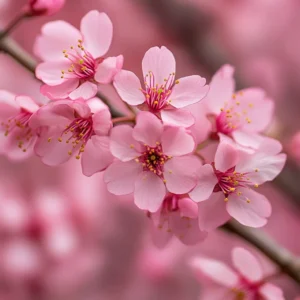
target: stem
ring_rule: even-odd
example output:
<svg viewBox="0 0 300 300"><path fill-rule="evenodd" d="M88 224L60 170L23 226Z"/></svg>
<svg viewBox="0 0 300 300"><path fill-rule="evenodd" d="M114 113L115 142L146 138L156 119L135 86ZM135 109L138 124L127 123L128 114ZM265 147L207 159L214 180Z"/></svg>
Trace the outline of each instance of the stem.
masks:
<svg viewBox="0 0 300 300"><path fill-rule="evenodd" d="M1 40L0 41L0 51L4 52L10 56L29 71L34 74L37 64L36 60L17 43L17 42L10 38L5 38ZM109 107L112 117L123 117L124 115L118 111L111 105L109 100L105 95L98 91L97 96Z"/></svg>
<svg viewBox="0 0 300 300"><path fill-rule="evenodd" d="M0 31L0 40L11 33L25 18L27 18L31 16L28 12L22 12L14 18L7 26L1 33Z"/></svg>
<svg viewBox="0 0 300 300"><path fill-rule="evenodd" d="M130 122L135 123L135 117L120 117L112 119L112 122L113 124L120 123Z"/></svg>
<svg viewBox="0 0 300 300"><path fill-rule="evenodd" d="M300 285L300 260L291 253L285 248L278 244L267 235L264 232L249 228L241 225L235 221L230 221L221 227L221 228L238 236L242 238L258 249L263 253L280 268L281 271L286 274L296 282Z"/></svg>

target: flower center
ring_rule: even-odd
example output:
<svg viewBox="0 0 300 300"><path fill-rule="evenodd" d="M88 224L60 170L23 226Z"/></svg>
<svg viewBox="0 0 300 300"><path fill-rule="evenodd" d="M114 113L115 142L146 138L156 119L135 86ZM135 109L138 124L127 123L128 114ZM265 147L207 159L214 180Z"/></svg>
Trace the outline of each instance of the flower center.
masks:
<svg viewBox="0 0 300 300"><path fill-rule="evenodd" d="M225 201L228 201L228 196L233 193L235 193L242 198L245 198L246 202L250 204L250 199L247 198L241 195L243 193L238 190L239 187L248 187L248 185L252 185L254 183L247 177L247 173L240 173L235 171L235 167L234 167L230 169L225 172L221 172L221 171L215 169L214 163L212 163L212 165L214 169L215 174L218 180L218 182L215 186L213 191L218 192L222 191L223 192L225 197ZM254 184L254 187L258 188L258 184ZM257 172L260 170L256 169L253 171Z"/></svg>
<svg viewBox="0 0 300 300"><path fill-rule="evenodd" d="M150 171L159 176L163 178L164 166L164 165L167 160L171 158L171 157L164 154L163 153L162 147L160 143L158 141L156 147L152 147L145 145L145 149L141 156L140 156L135 160L138 162L142 164L144 171Z"/></svg>
<svg viewBox="0 0 300 300"><path fill-rule="evenodd" d="M21 110L21 112L15 116L2 123L1 124L5 131L4 134L6 136L12 136L16 139L18 147L24 152L26 152L30 145L32 141L32 137L36 135L28 125L29 120L32 115L33 114L29 112L24 110Z"/></svg>
<svg viewBox="0 0 300 300"><path fill-rule="evenodd" d="M62 70L61 73L62 73L61 78L71 79L72 78L78 78L82 80L89 80L93 79L96 72L97 67L103 60L102 58L94 59L92 55L83 47L81 40L78 40L78 46L77 44L78 49L72 46L71 46L69 51L63 49L63 54L66 59L70 61L70 66L68 70Z"/></svg>
<svg viewBox="0 0 300 300"><path fill-rule="evenodd" d="M156 84L155 80L154 75L150 70L146 75L144 79L145 89L141 89L146 98L146 102L150 111L155 113L158 112L163 109L171 103L171 101L169 98L171 94L174 83L175 73L170 74L168 78L164 79L164 84L160 85ZM175 82L177 85L179 82L177 79Z"/></svg>
<svg viewBox="0 0 300 300"><path fill-rule="evenodd" d="M76 155L76 159L80 159L80 156L84 151L85 146L91 137L94 134L92 117L86 118L80 118L80 117L75 119L68 125L66 127L62 132L61 136L58 139L59 142L63 142L65 134L68 137L64 140L67 144L71 143L71 147L68 152L69 156L73 154L73 151L77 151L78 149L78 154ZM49 138L47 142L51 142L51 138Z"/></svg>
<svg viewBox="0 0 300 300"><path fill-rule="evenodd" d="M228 135L232 133L235 130L246 124L250 124L252 122L248 115L248 109L254 108L252 103L246 103L242 101L237 101L234 93L230 102L225 102L224 107L225 108L221 108L221 112L216 118L216 128L218 132ZM244 94L240 91L239 95L241 96ZM239 97L240 100L244 99L241 97Z"/></svg>

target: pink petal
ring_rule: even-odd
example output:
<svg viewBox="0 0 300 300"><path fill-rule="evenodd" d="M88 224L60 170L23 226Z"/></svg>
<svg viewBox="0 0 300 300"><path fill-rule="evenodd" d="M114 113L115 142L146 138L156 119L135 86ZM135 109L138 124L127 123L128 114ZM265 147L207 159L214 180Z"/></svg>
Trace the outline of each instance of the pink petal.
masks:
<svg viewBox="0 0 300 300"><path fill-rule="evenodd" d="M116 57L109 57L105 59L102 63L100 63L97 69L95 76L95 80L100 83L104 84L108 84L111 83L117 73L122 69L123 65L123 61L124 59L122 55L120 55Z"/></svg>
<svg viewBox="0 0 300 300"><path fill-rule="evenodd" d="M179 213L173 213L171 217L170 218L170 227L174 234L179 238L181 242L187 245L194 245L201 241L202 241L207 237L207 233L199 230L198 221L197 219L183 218L181 217Z"/></svg>
<svg viewBox="0 0 300 300"><path fill-rule="evenodd" d="M200 161L197 157L193 156L184 156L182 157L176 157L172 158L165 163L164 170L164 177L166 181L166 185L168 190L169 191L176 194L181 194L188 193L196 185L197 181L197 177L196 172L201 165Z"/></svg>
<svg viewBox="0 0 300 300"><path fill-rule="evenodd" d="M195 104L188 106L186 109L190 111L194 117L195 121L195 124L191 127L189 129L194 137L196 144L200 144L201 143L207 139L212 130L212 124L209 120L206 115L204 102L202 101Z"/></svg>
<svg viewBox="0 0 300 300"><path fill-rule="evenodd" d="M220 192L218 193L213 193L210 198L206 201L201 202L198 204L199 214L199 226L201 230L207 231L211 231L222 225L228 221L230 217L226 210L226 204L224 200L224 194Z"/></svg>
<svg viewBox="0 0 300 300"><path fill-rule="evenodd" d="M162 120L165 125L178 126L188 127L192 126L195 122L195 120L191 112L188 111L183 109L172 109L168 110L162 110L161 112L161 116Z"/></svg>
<svg viewBox="0 0 300 300"><path fill-rule="evenodd" d="M285 298L281 289L275 285L270 283L265 283L264 286L263 284L259 290L259 294L266 300L285 300Z"/></svg>
<svg viewBox="0 0 300 300"><path fill-rule="evenodd" d="M132 193L134 190L134 185L137 177L142 171L142 166L134 161L122 162L118 161L111 164L106 170L104 174L104 181L107 185L108 191L116 195L124 195Z"/></svg>
<svg viewBox="0 0 300 300"><path fill-rule="evenodd" d="M109 111L109 109L107 105L99 98L98 97L94 97L90 99L84 102L86 102L86 103L89 107L92 113L95 114L104 110Z"/></svg>
<svg viewBox="0 0 300 300"><path fill-rule="evenodd" d="M261 136L261 142L258 149L258 152L262 152L271 155L275 155L281 152L282 150L282 145L278 140L265 136Z"/></svg>
<svg viewBox="0 0 300 300"><path fill-rule="evenodd" d="M182 108L187 106L198 102L204 98L208 92L209 88L208 85L205 85L206 80L198 75L193 75L179 79L179 83L175 85L172 91L171 96L171 105L177 108Z"/></svg>
<svg viewBox="0 0 300 300"><path fill-rule="evenodd" d="M73 100L80 98L87 99L89 99L95 96L98 90L98 89L97 85L88 81L82 84L76 89L69 94L69 98Z"/></svg>
<svg viewBox="0 0 300 300"><path fill-rule="evenodd" d="M231 288L235 287L238 283L239 282L239 278L237 274L228 266L221 262L216 260L205 258L200 257L196 258L193 258L190 264L195 271L198 272L198 271L210 278L213 281L221 285L226 287Z"/></svg>
<svg viewBox="0 0 300 300"><path fill-rule="evenodd" d="M35 55L39 57L45 61L50 61L54 62L60 60L67 61L63 55L62 51L70 48L70 46L77 46L78 40L82 38L80 32L74 27L68 23L64 21L53 21L45 24L42 28L42 32L40 36L36 40L34 47L34 51Z"/></svg>
<svg viewBox="0 0 300 300"><path fill-rule="evenodd" d="M174 56L170 50L163 46L162 48L156 47L152 47L146 52L144 57L142 61L142 66L144 78L151 71L154 77L155 84L161 85L164 84L164 79L168 79L171 74L175 73L176 64ZM149 82L149 76L145 79Z"/></svg>
<svg viewBox="0 0 300 300"><path fill-rule="evenodd" d="M92 10L85 15L82 19L80 28L83 36L83 41L84 45L88 52L89 52L95 57L93 58L98 58L106 54L111 44L113 33L113 26L111 21L109 17L104 13L100 13L96 10Z"/></svg>
<svg viewBox="0 0 300 300"><path fill-rule="evenodd" d="M261 138L258 134L250 132L244 131L243 129L239 129L232 132L232 136L236 143L237 143L245 147L249 147L253 149L258 149L261 142Z"/></svg>
<svg viewBox="0 0 300 300"><path fill-rule="evenodd" d="M51 102L46 105L41 107L37 112L32 115L29 121L29 126L35 129L44 126L59 126L62 128L68 124L74 117L74 112L70 104L73 101L67 100L63 100L59 101Z"/></svg>
<svg viewBox="0 0 300 300"><path fill-rule="evenodd" d="M112 126L111 117L111 115L108 109L106 108L98 112L93 114L92 116L93 122L93 128L96 134L99 135L108 135L109 132Z"/></svg>
<svg viewBox="0 0 300 300"><path fill-rule="evenodd" d="M162 135L161 140L162 147L164 154L171 156L179 156L191 153L194 150L195 144L193 137L189 134L186 131L183 127L167 127L169 128L165 128Z"/></svg>
<svg viewBox="0 0 300 300"><path fill-rule="evenodd" d="M70 93L75 90L78 86L80 81L76 78L74 79L67 80L59 85L53 86L46 85L42 85L41 88L40 92L45 96L52 100L68 98Z"/></svg>
<svg viewBox="0 0 300 300"><path fill-rule="evenodd" d="M140 86L140 81L136 75L132 72L124 70L122 70L115 76L113 84L122 100L131 105L137 105L141 104L145 101L145 97L141 91L140 92L141 84Z"/></svg>
<svg viewBox="0 0 300 300"><path fill-rule="evenodd" d="M231 145L227 143L220 143L217 149L215 156L215 165L216 169L222 172L225 172L233 167L237 165L238 159L238 152L236 148Z"/></svg>
<svg viewBox="0 0 300 300"><path fill-rule="evenodd" d="M81 98L73 101L70 100L70 105L75 112L75 114L79 115L79 117L85 118L89 118L91 115L91 111L89 106L88 106L86 101L83 101L85 100ZM73 117L72 119L76 118L73 115ZM74 111L73 114L74 115Z"/></svg>
<svg viewBox="0 0 300 300"><path fill-rule="evenodd" d="M181 198L178 202L178 206L180 210L180 216L183 217L185 216L186 217L197 219L198 217L198 205L195 203L189 198Z"/></svg>
<svg viewBox="0 0 300 300"><path fill-rule="evenodd" d="M33 99L27 96L17 96L15 99L16 103L23 109L29 112L33 113L39 109L39 106L35 103Z"/></svg>
<svg viewBox="0 0 300 300"><path fill-rule="evenodd" d="M105 169L113 162L113 157L110 151L109 146L109 138L107 137L92 136L90 140L85 147L84 152L82 155L82 160L81 160L83 175L90 176L97 172L103 171Z"/></svg>
<svg viewBox="0 0 300 300"><path fill-rule="evenodd" d="M264 153L257 153L253 154L244 154L243 159L237 164L236 169L237 172L247 173L247 179L254 184L261 184L267 181L272 181L282 170L285 164L287 155L285 154L272 155Z"/></svg>
<svg viewBox="0 0 300 300"><path fill-rule="evenodd" d="M148 171L149 172L142 172L138 177L135 183L134 197L134 201L137 206L141 209L147 210L151 212L155 212L158 210L162 203L166 194L166 189L162 179L153 173Z"/></svg>
<svg viewBox="0 0 300 300"><path fill-rule="evenodd" d="M62 78L62 74L61 71L64 70L68 69L70 65L70 62L66 61L62 61L58 62L47 62L41 63L37 66L36 71L36 77L41 80L48 85L52 86L59 85L70 79L68 79Z"/></svg>
<svg viewBox="0 0 300 300"><path fill-rule="evenodd" d="M265 97L265 93L262 89L258 88L249 88L242 91L236 94L236 101L240 102L240 109L247 112L246 117L250 119L252 123L244 122L243 129L249 132L260 132L266 129L266 128L270 123L273 116L274 105L273 101Z"/></svg>
<svg viewBox="0 0 300 300"><path fill-rule="evenodd" d="M206 200L210 197L216 184L217 184L218 180L211 165L207 164L205 165L200 167L197 173L198 177L198 182L196 186L189 194L189 195L193 201L198 202Z"/></svg>
<svg viewBox="0 0 300 300"><path fill-rule="evenodd" d="M239 222L244 225L252 227L257 228L264 226L267 222L267 218L271 216L271 206L268 200L265 196L258 193L250 189L246 188L239 188L239 190L242 194L239 196L235 193L228 196L229 200L226 207L229 214ZM248 204L247 200L251 200Z"/></svg>
<svg viewBox="0 0 300 300"><path fill-rule="evenodd" d="M156 147L157 146L157 142L160 142L162 133L163 131L163 125L162 123L156 116L149 112L139 112L139 113L136 118L136 126L134 127L133 134L134 139L152 147Z"/></svg>
<svg viewBox="0 0 300 300"><path fill-rule="evenodd" d="M4 90L0 90L0 118L1 120L5 120L13 116L17 115L20 109L20 108L16 101L15 100L15 95L9 92Z"/></svg>
<svg viewBox="0 0 300 300"><path fill-rule="evenodd" d="M139 156L140 155L139 150L140 150L140 146L133 137L132 135L133 131L133 128L128 125L120 125L115 127L111 130L110 143L110 149L113 155L119 159L123 161L128 161L133 159Z"/></svg>
<svg viewBox="0 0 300 300"><path fill-rule="evenodd" d="M235 268L243 277L247 279L251 282L257 282L263 279L263 273L262 268L259 262L255 256L251 253L245 249L237 247L232 250L232 258L233 264Z"/></svg>
<svg viewBox="0 0 300 300"><path fill-rule="evenodd" d="M220 109L224 107L224 103L230 101L235 88L235 83L233 78L234 68L229 65L224 65L219 69L213 77L210 83L210 88L208 93L204 101L208 108L210 112L218 115L220 113Z"/></svg>
<svg viewBox="0 0 300 300"><path fill-rule="evenodd" d="M72 145L68 144L64 141L59 143L58 139L60 136L63 130L62 128L57 130L57 132L51 133L53 132L46 133L38 139L34 149L36 154L41 157L42 161L47 165L54 166L64 163L70 159L69 151L72 150ZM51 142L47 142L49 138L51 138Z"/></svg>

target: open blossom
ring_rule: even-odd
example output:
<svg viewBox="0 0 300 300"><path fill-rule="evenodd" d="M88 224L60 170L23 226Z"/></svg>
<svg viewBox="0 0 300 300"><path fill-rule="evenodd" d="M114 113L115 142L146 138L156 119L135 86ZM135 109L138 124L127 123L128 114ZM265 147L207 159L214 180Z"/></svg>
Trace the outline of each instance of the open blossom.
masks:
<svg viewBox="0 0 300 300"><path fill-rule="evenodd" d="M210 89L204 101L204 102L207 107L207 114L213 120L216 133L228 135L239 144L246 147L250 147L255 149L259 147L261 138L259 134L265 130L270 123L273 113L274 104L273 101L267 98L264 91L259 88L250 88L235 92L235 83L233 77L234 68L228 65L224 65L213 77L210 85Z"/></svg>
<svg viewBox="0 0 300 300"><path fill-rule="evenodd" d="M42 93L52 99L59 99L68 98L75 99L79 98L90 99L97 93L97 83L110 83L115 74L122 68L123 62L123 56L103 58L108 50L112 41L113 29L111 21L107 15L94 10L86 14L81 21L80 31L68 23L61 21L55 21L47 23L43 26L41 35L37 38L34 49L36 55L40 57L44 62L40 63L36 70L36 76L46 84L41 89Z"/></svg>
<svg viewBox="0 0 300 300"><path fill-rule="evenodd" d="M35 147L36 154L41 157L43 162L48 165L58 165L67 161L70 157L75 156L77 160L81 158L83 173L88 176L104 169L111 163L113 158L109 150L109 141L108 134L112 126L110 113L107 107L97 98L94 98L86 101L82 99L72 100L58 100L50 103L39 109L30 122L30 126L34 128L39 128L41 132L40 137Z"/></svg>
<svg viewBox="0 0 300 300"><path fill-rule="evenodd" d="M205 84L206 80L198 75L189 76L176 80L175 75L176 62L172 52L165 47L153 47L148 50L143 58L142 65L144 80L144 84L142 87L139 79L133 72L124 70L120 71L115 77L114 81L114 85L121 98L130 105L137 106L142 110L147 110L155 114L161 118L165 124L175 125L188 127L194 124L194 119L192 115L189 111L182 109L187 106L198 102L204 98L208 91L208 86Z"/></svg>
<svg viewBox="0 0 300 300"><path fill-rule="evenodd" d="M231 300L235 299L240 300L285 300L282 290L274 284L270 283L265 280L261 264L254 255L245 249L236 247L232 251L232 259L234 267L234 270L222 262L212 259L200 257L193 258L190 263L196 274L199 273L205 275L220 287L212 287L207 291L205 299L224 300Z"/></svg>
<svg viewBox="0 0 300 300"><path fill-rule="evenodd" d="M194 150L195 144L191 135L187 133L183 127L173 127L163 126L162 122L152 114L148 112L140 112L137 117L136 126L133 128L128 125L121 125L113 128L111 134L110 148L113 155L119 159L107 168L104 175L104 180L107 184L108 189L112 194L121 195L134 193L134 199L135 203L140 209L144 209L152 212L156 212L162 203L168 191L177 194L183 194L189 192L196 184L196 176L195 171L201 164L198 158L192 155L188 155Z"/></svg>
<svg viewBox="0 0 300 300"><path fill-rule="evenodd" d="M8 91L0 90L0 114L2 138L0 140L1 152L7 155L11 159L22 159L27 157L32 154L33 148L38 138L37 131L29 126L29 122L32 116L39 108L35 101L29 97L25 96L16 96Z"/></svg>
<svg viewBox="0 0 300 300"><path fill-rule="evenodd" d="M175 236L185 244L192 245L204 240L208 233L200 231L198 223L198 208L197 204L187 197L174 194L168 194L165 198L159 210L154 213L147 213L153 224L153 229L152 231L154 242L159 247L165 246L170 239Z"/></svg>
<svg viewBox="0 0 300 300"><path fill-rule="evenodd" d="M34 15L52 15L58 12L64 6L65 2L65 0L29 0L28 11Z"/></svg>
<svg viewBox="0 0 300 300"><path fill-rule="evenodd" d="M205 230L211 230L225 223L231 216L244 225L254 227L260 227L265 225L271 213L271 206L266 197L254 191L250 187L257 187L264 182L273 180L280 172L285 164L286 158L286 154L278 154L281 150L281 144L280 148L274 147L274 144L267 140L255 154L242 151L240 151L235 147L225 142L220 143L216 152L214 162L201 166L198 171L199 181L197 185L193 191L189 193L192 200L199 202L199 221L200 229Z"/></svg>

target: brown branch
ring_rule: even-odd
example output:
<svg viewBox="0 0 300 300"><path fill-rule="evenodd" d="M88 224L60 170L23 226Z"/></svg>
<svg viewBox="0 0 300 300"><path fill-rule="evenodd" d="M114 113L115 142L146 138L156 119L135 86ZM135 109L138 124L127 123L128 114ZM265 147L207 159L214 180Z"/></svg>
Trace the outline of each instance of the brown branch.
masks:
<svg viewBox="0 0 300 300"><path fill-rule="evenodd" d="M0 42L0 51L2 51L10 56L20 64L34 75L37 64L36 60L17 43L17 42L10 38L3 38ZM105 95L98 91L97 96L109 107L112 117L116 118L119 117L123 117L124 115L118 111L111 105L109 100ZM0 34L0 40L1 38L1 32Z"/></svg>
<svg viewBox="0 0 300 300"><path fill-rule="evenodd" d="M247 227L241 225L235 221L231 221L226 224L221 227L221 228L242 238L258 249L268 257L272 261L277 265L282 272L286 274L296 282L300 285L300 260L286 249L277 243L273 240L261 230L254 229Z"/></svg>

